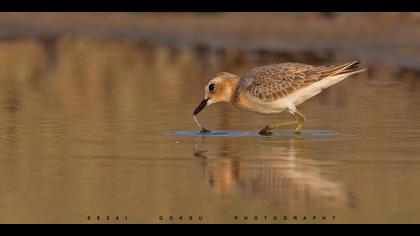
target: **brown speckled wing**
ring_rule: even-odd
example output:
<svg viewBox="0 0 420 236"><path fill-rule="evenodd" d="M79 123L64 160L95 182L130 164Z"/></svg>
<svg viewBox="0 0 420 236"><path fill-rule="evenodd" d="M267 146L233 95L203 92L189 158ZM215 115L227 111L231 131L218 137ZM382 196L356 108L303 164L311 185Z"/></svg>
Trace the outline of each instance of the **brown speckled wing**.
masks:
<svg viewBox="0 0 420 236"><path fill-rule="evenodd" d="M358 64L356 61L338 66L327 66L317 67L309 65L296 63L284 63L258 67L249 71L242 76L240 80L240 86L248 91L252 95L264 102L271 102L288 95L301 88L309 85L326 77L349 71L348 69L353 69L354 65Z"/></svg>

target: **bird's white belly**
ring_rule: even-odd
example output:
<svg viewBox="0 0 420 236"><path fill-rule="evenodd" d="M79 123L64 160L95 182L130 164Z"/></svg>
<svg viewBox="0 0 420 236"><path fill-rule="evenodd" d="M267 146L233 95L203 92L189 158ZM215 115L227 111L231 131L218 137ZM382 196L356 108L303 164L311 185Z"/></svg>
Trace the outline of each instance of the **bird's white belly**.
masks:
<svg viewBox="0 0 420 236"><path fill-rule="evenodd" d="M288 109L293 104L291 100L287 97L284 97L272 102L264 103L266 104L265 106L264 113L267 114L279 113L284 111Z"/></svg>
<svg viewBox="0 0 420 236"><path fill-rule="evenodd" d="M258 113L266 114L270 114L279 113L285 111L290 105L290 99L287 99L287 97L279 99L275 101L271 102L264 102L254 97L248 96L249 102L246 103L247 105L240 108L250 111Z"/></svg>

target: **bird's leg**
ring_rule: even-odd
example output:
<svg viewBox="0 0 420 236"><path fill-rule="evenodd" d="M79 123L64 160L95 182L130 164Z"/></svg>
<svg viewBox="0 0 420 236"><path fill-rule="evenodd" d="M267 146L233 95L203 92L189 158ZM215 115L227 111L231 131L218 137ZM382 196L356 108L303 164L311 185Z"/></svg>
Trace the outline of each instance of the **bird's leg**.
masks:
<svg viewBox="0 0 420 236"><path fill-rule="evenodd" d="M296 120L294 121L289 121L276 124L273 124L265 126L260 132L259 130L259 134L264 135L268 135L266 136L272 135L272 130L275 129L286 126L292 125L296 125L298 124ZM296 119L294 115L291 112L292 116Z"/></svg>
<svg viewBox="0 0 420 236"><path fill-rule="evenodd" d="M305 116L296 109L294 109L291 113L294 117L297 123L296 124L295 133L298 134L299 134L305 120L306 120Z"/></svg>
<svg viewBox="0 0 420 236"><path fill-rule="evenodd" d="M259 131L259 134L264 135L268 135L266 136L272 135L272 130L275 129L286 126L292 125L296 125L299 123L296 121L289 121L287 122L286 122L275 124L268 125L263 128L263 129Z"/></svg>
<svg viewBox="0 0 420 236"><path fill-rule="evenodd" d="M286 126L292 125L296 125L295 132L295 133L299 134L305 120L306 119L304 115L301 113L295 108L291 110L288 112L292 115L295 120L296 121L290 121L277 124L273 124L265 126L263 129L258 132L259 134L264 135L272 135L272 130L275 129Z"/></svg>

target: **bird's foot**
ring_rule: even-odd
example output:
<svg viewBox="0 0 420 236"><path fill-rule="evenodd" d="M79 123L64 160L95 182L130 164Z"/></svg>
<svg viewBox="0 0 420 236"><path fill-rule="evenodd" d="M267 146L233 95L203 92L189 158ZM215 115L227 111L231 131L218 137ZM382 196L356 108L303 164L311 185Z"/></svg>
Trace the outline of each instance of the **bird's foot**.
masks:
<svg viewBox="0 0 420 236"><path fill-rule="evenodd" d="M301 132L302 127L303 125L303 121L301 120L299 120L296 126L295 130L295 134L300 134Z"/></svg>
<svg viewBox="0 0 420 236"><path fill-rule="evenodd" d="M272 131L270 127L267 125L267 126L263 128L263 129L258 132L258 134L267 136L271 136L272 135Z"/></svg>

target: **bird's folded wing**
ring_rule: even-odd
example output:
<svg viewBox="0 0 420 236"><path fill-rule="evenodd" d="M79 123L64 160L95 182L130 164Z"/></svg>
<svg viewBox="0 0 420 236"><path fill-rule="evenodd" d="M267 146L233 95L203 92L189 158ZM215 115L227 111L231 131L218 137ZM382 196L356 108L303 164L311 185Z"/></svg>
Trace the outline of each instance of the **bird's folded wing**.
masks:
<svg viewBox="0 0 420 236"><path fill-rule="evenodd" d="M356 70L359 63L356 61L337 66L325 66L317 67L309 65L294 63L285 63L258 67L251 70L242 76L240 80L240 84L242 88L246 89L248 93L264 102L271 102L288 95L299 89L328 77L346 73L350 73Z"/></svg>

